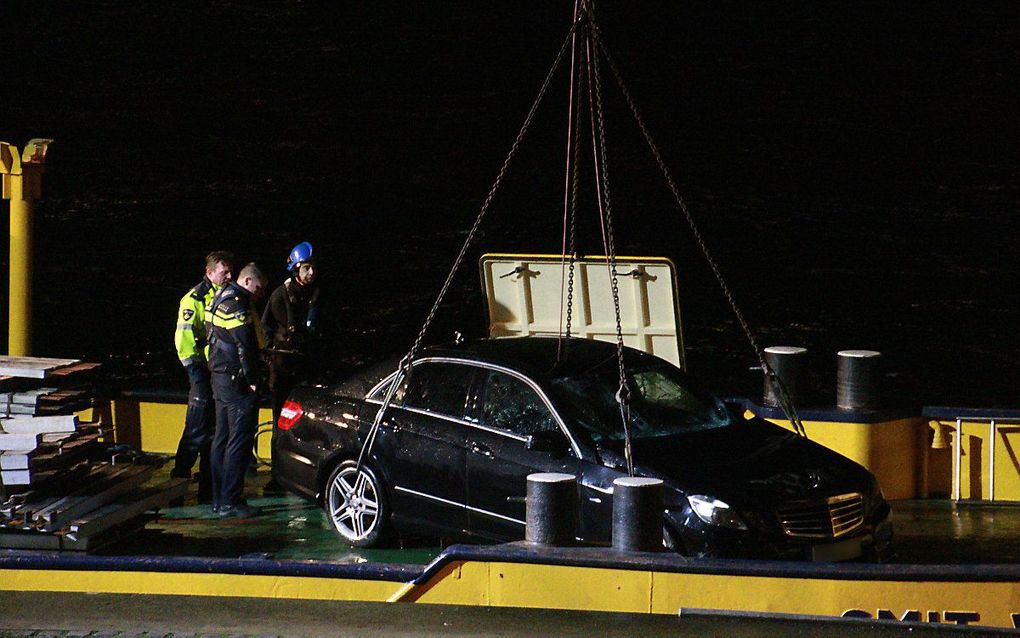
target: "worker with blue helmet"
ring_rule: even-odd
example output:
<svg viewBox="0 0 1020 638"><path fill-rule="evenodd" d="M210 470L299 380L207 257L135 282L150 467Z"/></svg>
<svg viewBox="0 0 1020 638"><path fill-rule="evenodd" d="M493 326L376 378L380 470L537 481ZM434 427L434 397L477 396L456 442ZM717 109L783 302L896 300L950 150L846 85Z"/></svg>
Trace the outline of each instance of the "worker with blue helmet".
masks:
<svg viewBox="0 0 1020 638"><path fill-rule="evenodd" d="M263 316L263 321L266 332L272 340L271 347L282 350L295 350L309 336L317 333L318 299L319 290L316 284L317 276L317 261L312 244L306 241L298 244L290 251L286 264L286 270L292 275L279 287L271 295Z"/></svg>
<svg viewBox="0 0 1020 638"><path fill-rule="evenodd" d="M263 328L269 340L269 385L272 396L274 439L280 413L283 405L294 386L308 376L310 359L318 332L319 300L318 269L317 256L311 243L304 241L293 247L288 256L286 268L290 275L270 296L262 317ZM272 445L272 453L274 462L276 458L275 445Z"/></svg>
<svg viewBox="0 0 1020 638"><path fill-rule="evenodd" d="M292 249L288 257L287 264L287 270L292 273L302 264L313 264L313 254L314 250L312 245L308 242L301 242Z"/></svg>

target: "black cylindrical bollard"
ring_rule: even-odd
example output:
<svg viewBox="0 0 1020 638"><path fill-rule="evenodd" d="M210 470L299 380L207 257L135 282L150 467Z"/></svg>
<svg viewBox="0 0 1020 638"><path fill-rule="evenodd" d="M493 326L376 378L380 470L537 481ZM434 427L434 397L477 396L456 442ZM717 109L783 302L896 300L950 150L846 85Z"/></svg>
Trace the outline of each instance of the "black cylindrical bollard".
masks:
<svg viewBox="0 0 1020 638"><path fill-rule="evenodd" d="M577 512L577 494L576 479L574 475L558 473L534 473L527 476L526 519L526 540L534 544L557 547L570 546L575 544Z"/></svg>
<svg viewBox="0 0 1020 638"><path fill-rule="evenodd" d="M764 358L782 383L792 401L797 402L800 397L800 381L806 349L801 347L783 346L772 346L764 349ZM766 373L764 381L763 404L770 407L776 407L780 405L777 391L773 384L772 380Z"/></svg>
<svg viewBox="0 0 1020 638"><path fill-rule="evenodd" d="M878 407L878 398L876 388L876 381L881 354L880 352L868 350L844 350L837 353L837 389L836 404L838 408L847 410L870 409Z"/></svg>
<svg viewBox="0 0 1020 638"><path fill-rule="evenodd" d="M625 477L614 480L612 543L614 549L621 551L661 551L663 547L663 514L664 510L663 489L663 482L658 479L639 477Z"/></svg>

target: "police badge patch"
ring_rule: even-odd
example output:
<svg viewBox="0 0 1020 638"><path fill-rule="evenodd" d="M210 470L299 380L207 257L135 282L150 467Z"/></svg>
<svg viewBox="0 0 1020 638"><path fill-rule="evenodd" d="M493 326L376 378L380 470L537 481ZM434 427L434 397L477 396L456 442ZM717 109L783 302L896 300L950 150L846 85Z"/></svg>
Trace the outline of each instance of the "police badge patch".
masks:
<svg viewBox="0 0 1020 638"><path fill-rule="evenodd" d="M194 315L194 310L190 309L184 309L182 313L183 320L186 321L190 321L191 319Z"/></svg>

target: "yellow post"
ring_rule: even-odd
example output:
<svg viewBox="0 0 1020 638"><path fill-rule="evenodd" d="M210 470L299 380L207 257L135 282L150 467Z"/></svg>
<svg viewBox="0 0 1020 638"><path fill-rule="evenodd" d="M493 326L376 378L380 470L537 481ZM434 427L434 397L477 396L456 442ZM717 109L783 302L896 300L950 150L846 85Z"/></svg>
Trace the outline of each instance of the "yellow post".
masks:
<svg viewBox="0 0 1020 638"><path fill-rule="evenodd" d="M10 273L9 296L9 355L14 356L27 356L31 354L32 300L32 200L11 198L10 207ZM22 180L11 180L17 182Z"/></svg>
<svg viewBox="0 0 1020 638"><path fill-rule="evenodd" d="M48 145L52 140L34 139L29 141L20 157L16 147L0 141L0 173L2 177L2 196L10 201L10 274L9 297L9 355L14 356L26 356L31 355L33 222L33 202L41 196L41 175Z"/></svg>

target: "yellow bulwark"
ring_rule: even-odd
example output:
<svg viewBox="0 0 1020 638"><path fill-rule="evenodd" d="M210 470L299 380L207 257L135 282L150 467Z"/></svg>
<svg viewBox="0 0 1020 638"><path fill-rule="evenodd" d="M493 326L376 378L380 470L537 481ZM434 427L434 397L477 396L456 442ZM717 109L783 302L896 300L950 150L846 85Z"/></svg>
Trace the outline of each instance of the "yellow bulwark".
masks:
<svg viewBox="0 0 1020 638"><path fill-rule="evenodd" d="M875 475L887 499L895 500L927 497L929 491L926 465L927 443L923 436L926 425L920 415L889 413L857 413L829 409L825 410L802 411L800 415L808 438L835 451L865 467ZM778 410L753 406L746 415L756 413L792 431L793 427Z"/></svg>
<svg viewBox="0 0 1020 638"><path fill-rule="evenodd" d="M833 408L800 410L800 414L809 438L861 464L877 477L886 497L891 500L918 498L950 498L955 501L1020 502L1020 466L1017 462L1017 451L1020 447L1020 410L937 407L926 407L919 412L908 410L874 410L856 411ZM748 403L747 417L756 414L788 429L793 429L780 410Z"/></svg>
<svg viewBox="0 0 1020 638"><path fill-rule="evenodd" d="M125 392L108 403L102 403L97 408L88 410L78 415L84 420L100 419L105 423L112 425L115 442L129 445L149 453L173 455L177 449L183 427L187 406L186 396L170 393L144 392ZM271 409L264 407L259 410L256 443L256 456L261 460L269 461L270 455L272 416Z"/></svg>
<svg viewBox="0 0 1020 638"><path fill-rule="evenodd" d="M1015 628L1020 622L1020 568L1013 566L937 566L841 565L691 560L670 554L623 555L600 549L538 549L521 543L490 547L452 546L419 574L409 574L407 566L322 565L317 567L302 561L261 561L226 559L167 559L159 562L116 557L20 558L0 555L0 591L84 592L304 599L342 601L441 604L676 615L685 610L721 610L783 615L867 618Z"/></svg>

